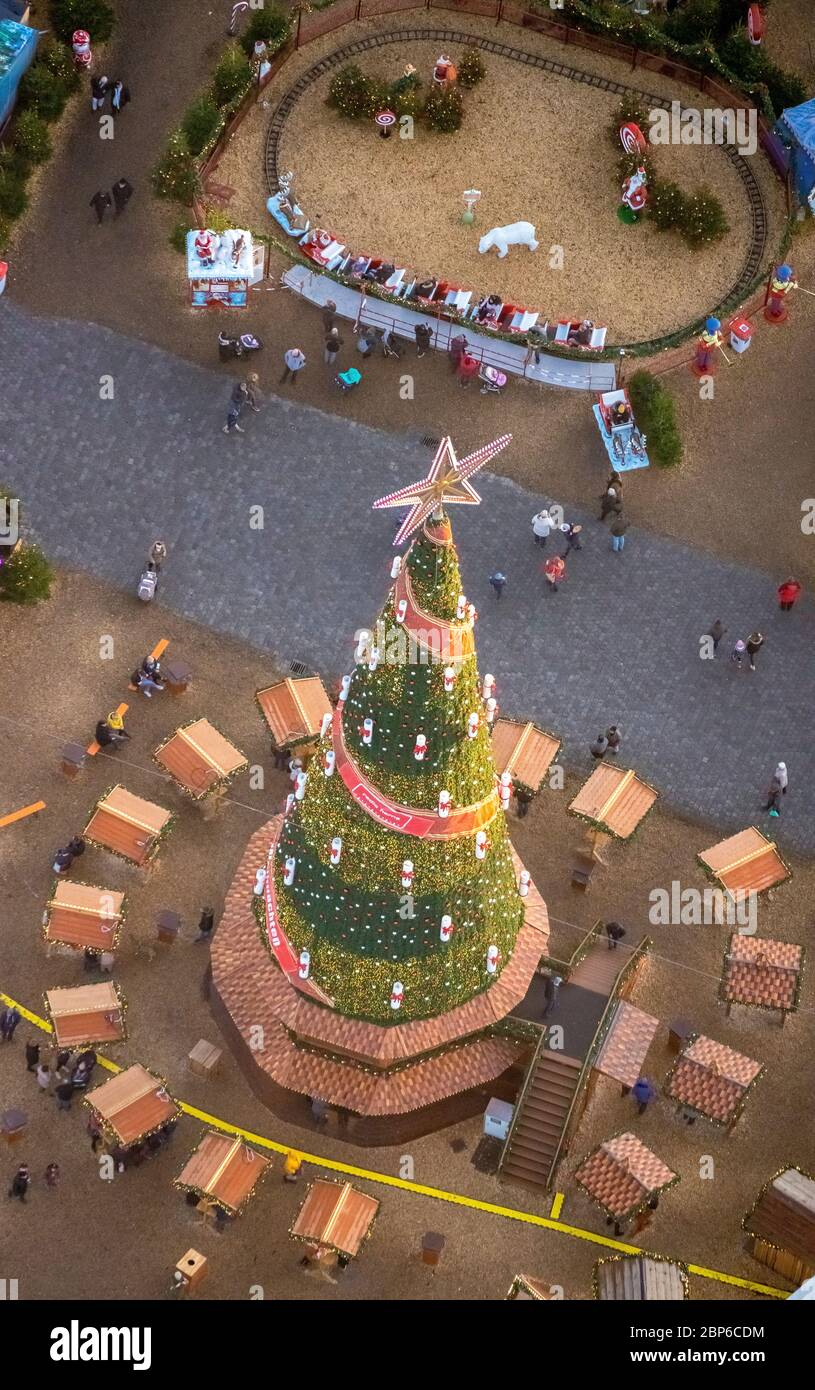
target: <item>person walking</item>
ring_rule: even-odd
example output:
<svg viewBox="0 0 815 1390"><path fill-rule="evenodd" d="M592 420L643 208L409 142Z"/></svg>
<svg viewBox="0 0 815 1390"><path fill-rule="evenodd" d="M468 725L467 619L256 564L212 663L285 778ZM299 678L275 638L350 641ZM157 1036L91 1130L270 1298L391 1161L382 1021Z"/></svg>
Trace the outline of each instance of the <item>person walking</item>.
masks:
<svg viewBox="0 0 815 1390"><path fill-rule="evenodd" d="M563 553L563 559L567 558L571 551L575 551L582 550L583 546L581 541L582 525L575 523L571 523L563 522L558 529L564 536L566 544L566 548Z"/></svg>
<svg viewBox="0 0 815 1390"><path fill-rule="evenodd" d="M619 942L626 934L626 931L618 922L613 921L605 923L604 929L607 937L608 947L609 950L616 950Z"/></svg>
<svg viewBox="0 0 815 1390"><path fill-rule="evenodd" d="M457 372L462 359L467 352L468 342L465 334L461 333L450 339L448 350L451 371L455 373Z"/></svg>
<svg viewBox="0 0 815 1390"><path fill-rule="evenodd" d="M336 303L332 300L328 300L322 312L321 317L324 330L326 335L330 333L334 327L337 308Z"/></svg>
<svg viewBox="0 0 815 1390"><path fill-rule="evenodd" d="M596 739L590 746L590 753L598 761L603 759L609 747L607 737L599 732Z"/></svg>
<svg viewBox="0 0 815 1390"><path fill-rule="evenodd" d="M29 1170L27 1164L21 1164L18 1168L13 1178L8 1194L9 1199L18 1199L25 1204L26 1196L31 1180Z"/></svg>
<svg viewBox="0 0 815 1390"><path fill-rule="evenodd" d="M519 818L526 818L533 798L532 794L521 785L516 784L515 791L517 814Z"/></svg>
<svg viewBox="0 0 815 1390"><path fill-rule="evenodd" d="M781 797L786 794L788 786L788 776L785 762L778 762L767 795L767 799L762 809L769 813L771 817L778 818L780 814Z"/></svg>
<svg viewBox="0 0 815 1390"><path fill-rule="evenodd" d="M91 199L89 205L95 209L98 225L102 224L106 212L112 205L112 200L109 193L102 190L98 190Z"/></svg>
<svg viewBox="0 0 815 1390"><path fill-rule="evenodd" d="M791 610L802 592L803 586L797 579L790 578L779 586L777 594L780 610L786 612Z"/></svg>
<svg viewBox="0 0 815 1390"><path fill-rule="evenodd" d="M621 745L621 740L622 732L619 726L615 725L610 727L606 730L607 750L610 754L617 754Z"/></svg>
<svg viewBox="0 0 815 1390"><path fill-rule="evenodd" d="M239 421L241 412L246 404L255 413L259 413L259 408L256 403L255 388L259 380L257 373L250 373L247 378L236 383L232 390L229 403L226 423L223 427L223 432L227 434L234 431L241 433L245 432Z"/></svg>
<svg viewBox="0 0 815 1390"><path fill-rule="evenodd" d="M104 75L95 76L90 79L91 105L92 113L104 108L105 103L110 85L108 77Z"/></svg>
<svg viewBox="0 0 815 1390"><path fill-rule="evenodd" d="M163 540L159 539L152 544L148 557L148 563L153 565L157 573L159 573L167 559L168 551L166 544Z"/></svg>
<svg viewBox="0 0 815 1390"><path fill-rule="evenodd" d="M13 1042L14 1034L21 1019L20 1011L13 1005L7 1007L0 1021L0 1033L3 1041L9 1042Z"/></svg>
<svg viewBox="0 0 815 1390"><path fill-rule="evenodd" d="M86 1128L91 1140L91 1150L95 1154L103 1141L103 1131L96 1117L91 1113L88 1118Z"/></svg>
<svg viewBox="0 0 815 1390"><path fill-rule="evenodd" d="M431 345L433 336L432 331L428 325L424 323L415 324L414 333L417 349L417 357L422 358Z"/></svg>
<svg viewBox="0 0 815 1390"><path fill-rule="evenodd" d="M640 1076L631 1089L631 1094L637 1106L638 1115L644 1114L647 1108L657 1097L657 1090L647 1078Z"/></svg>
<svg viewBox="0 0 815 1390"><path fill-rule="evenodd" d="M70 1111L74 1092L74 1088L73 1081L69 1079L59 1083L55 1090L58 1111Z"/></svg>
<svg viewBox="0 0 815 1390"><path fill-rule="evenodd" d="M305 355L300 349L295 347L287 350L284 355L284 370L279 383L284 384L290 379L293 386L296 385L298 375L305 365L306 361Z"/></svg>
<svg viewBox="0 0 815 1390"><path fill-rule="evenodd" d="M60 1170L59 1166L56 1162L52 1162L47 1165L44 1175L44 1180L46 1187L53 1190L58 1187L60 1179Z"/></svg>
<svg viewBox="0 0 815 1390"><path fill-rule="evenodd" d="M749 635L746 644L746 650L749 660L749 669L754 672L756 670L755 659L765 640L764 636L760 632L756 630Z"/></svg>
<svg viewBox="0 0 815 1390"><path fill-rule="evenodd" d="M26 1070L32 1073L36 1072L40 1056L40 1044L28 1038L25 1045Z"/></svg>
<svg viewBox="0 0 815 1390"><path fill-rule="evenodd" d="M341 347L344 345L344 340L340 337L338 328L333 327L326 336L324 343L324 362L333 368Z"/></svg>
<svg viewBox="0 0 815 1390"><path fill-rule="evenodd" d="M499 570L490 575L488 582L495 592L497 602L501 600L503 592L507 582L506 576Z"/></svg>
<svg viewBox="0 0 815 1390"><path fill-rule="evenodd" d="M193 944L206 943L210 943L214 927L214 912L211 907L207 906L202 910L198 925L198 934L194 940Z"/></svg>
<svg viewBox="0 0 815 1390"><path fill-rule="evenodd" d="M43 1063L39 1063L36 1070L36 1077L38 1086L42 1094L47 1094L50 1089L52 1077L49 1067Z"/></svg>
<svg viewBox="0 0 815 1390"><path fill-rule="evenodd" d="M383 336L381 341L382 351L385 358L391 357L397 360L401 358L403 351L402 345L397 335L393 329L388 329Z"/></svg>
<svg viewBox="0 0 815 1390"><path fill-rule="evenodd" d="M720 643L727 631L720 619L717 618L705 634L713 640L713 654L716 655Z"/></svg>
<svg viewBox="0 0 815 1390"><path fill-rule="evenodd" d="M610 527L611 543L613 552L620 552L624 549L625 543L625 535L629 524L620 513L615 517Z"/></svg>
<svg viewBox="0 0 815 1390"><path fill-rule="evenodd" d="M622 501L616 490L613 486L609 486L599 499L601 506L599 520L604 521L610 514L619 515L622 510Z"/></svg>
<svg viewBox="0 0 815 1390"><path fill-rule="evenodd" d="M122 213L133 194L134 190L132 186L124 177L120 177L111 189L117 217Z"/></svg>
<svg viewBox="0 0 815 1390"><path fill-rule="evenodd" d="M131 99L129 89L120 79L114 81L111 91L111 109L114 116L120 114Z"/></svg>
<svg viewBox="0 0 815 1390"><path fill-rule="evenodd" d="M566 568L565 559L561 556L552 556L540 567L551 592L556 593L560 584L566 579Z"/></svg>
<svg viewBox="0 0 815 1390"><path fill-rule="evenodd" d="M532 517L532 523L533 537L536 545L545 549L546 542L555 524L552 519L547 508L544 507Z"/></svg>
<svg viewBox="0 0 815 1390"><path fill-rule="evenodd" d="M544 1002L543 1017L547 1017L550 1012L555 1008L557 999L558 991L562 983L562 977L556 974L545 974L543 977L544 991Z"/></svg>
<svg viewBox="0 0 815 1390"><path fill-rule="evenodd" d="M741 639L736 641L731 653L731 660L740 670L742 667L742 663L746 654L746 643Z"/></svg>
<svg viewBox="0 0 815 1390"><path fill-rule="evenodd" d="M293 1150L289 1150L286 1154L283 1165L283 1180L288 1183L297 1183L299 1174L303 1161L299 1153Z"/></svg>

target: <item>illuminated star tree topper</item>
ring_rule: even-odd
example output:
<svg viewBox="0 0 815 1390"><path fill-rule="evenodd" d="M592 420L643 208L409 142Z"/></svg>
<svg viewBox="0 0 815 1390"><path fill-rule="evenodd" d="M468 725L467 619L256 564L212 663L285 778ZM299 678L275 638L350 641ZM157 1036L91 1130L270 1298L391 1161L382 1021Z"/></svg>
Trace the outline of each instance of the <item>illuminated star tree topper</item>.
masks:
<svg viewBox="0 0 815 1390"><path fill-rule="evenodd" d="M482 499L468 479L510 443L512 434L505 434L458 461L451 438L447 435L441 439L427 477L378 499L373 504L374 510L409 505L411 509L397 532L393 544L397 547L432 515L440 512L446 504L479 505Z"/></svg>

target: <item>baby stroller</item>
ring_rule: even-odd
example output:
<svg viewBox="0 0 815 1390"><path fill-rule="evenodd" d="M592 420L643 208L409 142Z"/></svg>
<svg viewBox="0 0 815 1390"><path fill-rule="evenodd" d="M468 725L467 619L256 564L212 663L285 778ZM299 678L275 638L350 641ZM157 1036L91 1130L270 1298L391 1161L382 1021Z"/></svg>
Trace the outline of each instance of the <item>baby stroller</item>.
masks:
<svg viewBox="0 0 815 1390"><path fill-rule="evenodd" d="M361 374L356 368L351 368L343 372L338 374L335 379L335 383L341 391L346 392L358 386L361 381Z"/></svg>
<svg viewBox="0 0 815 1390"><path fill-rule="evenodd" d="M499 370L482 363L479 372L479 380L482 384L480 388L480 394L496 393L500 395L507 384L507 375Z"/></svg>
<svg viewBox="0 0 815 1390"><path fill-rule="evenodd" d="M147 566L140 578L137 591L137 595L139 599L145 602L152 601L156 593L158 582L158 571L156 565L153 561L148 561Z"/></svg>

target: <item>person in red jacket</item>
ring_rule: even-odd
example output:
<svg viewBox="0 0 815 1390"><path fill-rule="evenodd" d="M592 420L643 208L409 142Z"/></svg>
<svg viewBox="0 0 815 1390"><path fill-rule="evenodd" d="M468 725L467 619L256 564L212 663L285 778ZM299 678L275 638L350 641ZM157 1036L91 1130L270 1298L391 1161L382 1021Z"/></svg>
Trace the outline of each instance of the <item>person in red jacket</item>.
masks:
<svg viewBox="0 0 815 1390"><path fill-rule="evenodd" d="M782 611L790 611L798 599L802 591L802 584L794 578L790 578L779 586L777 593L780 607Z"/></svg>

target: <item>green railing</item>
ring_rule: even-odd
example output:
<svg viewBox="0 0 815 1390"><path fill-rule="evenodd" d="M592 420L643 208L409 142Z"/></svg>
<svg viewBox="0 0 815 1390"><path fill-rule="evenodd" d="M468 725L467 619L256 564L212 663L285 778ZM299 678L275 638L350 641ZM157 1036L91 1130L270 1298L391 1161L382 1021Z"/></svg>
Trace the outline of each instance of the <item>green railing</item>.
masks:
<svg viewBox="0 0 815 1390"><path fill-rule="evenodd" d="M498 1174L500 1175L511 1147L511 1143L516 1125L522 1112L527 1092L534 1077L541 1052L545 1050L546 1032L545 1027L541 1032L535 1051L529 1065L523 1085L516 1101L513 1116L507 1136L498 1165Z"/></svg>
<svg viewBox="0 0 815 1390"><path fill-rule="evenodd" d="M610 1026L612 1016L620 995L622 985L639 965L652 944L650 937L645 937L635 949L615 979L613 988L597 1026L578 1077L573 1096L563 1124L561 1135L547 1177L546 1188L550 1187L565 1148L571 1140L573 1130L582 1110L583 1095L589 1075Z"/></svg>
<svg viewBox="0 0 815 1390"><path fill-rule="evenodd" d="M587 954L603 928L603 920L599 918L581 940L568 960L561 960L553 956L543 956L540 961L539 968L551 969L555 971L566 981Z"/></svg>

